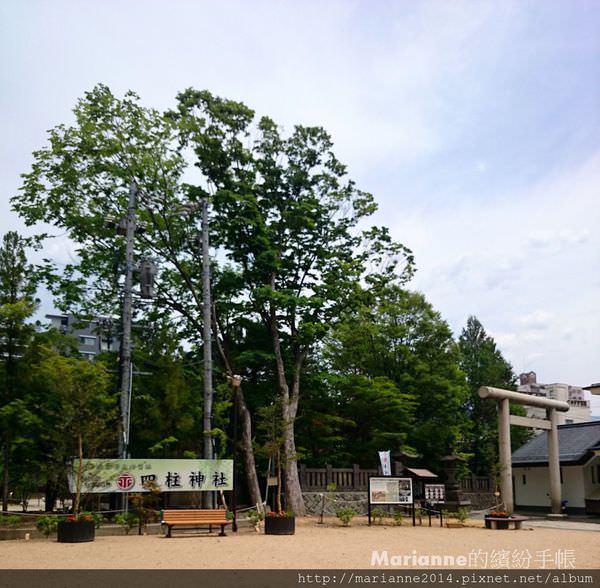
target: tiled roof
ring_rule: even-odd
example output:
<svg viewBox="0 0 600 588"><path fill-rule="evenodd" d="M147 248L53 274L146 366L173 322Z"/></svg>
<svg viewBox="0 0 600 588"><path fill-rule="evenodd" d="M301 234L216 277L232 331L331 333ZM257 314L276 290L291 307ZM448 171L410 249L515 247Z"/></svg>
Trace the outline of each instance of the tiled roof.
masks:
<svg viewBox="0 0 600 588"><path fill-rule="evenodd" d="M561 463L576 462L584 459L589 452L594 449L600 449L600 422L590 422L564 425L558 426L558 436L560 459ZM547 430L533 438L527 443L512 454L512 461L513 465L543 464L548 462Z"/></svg>

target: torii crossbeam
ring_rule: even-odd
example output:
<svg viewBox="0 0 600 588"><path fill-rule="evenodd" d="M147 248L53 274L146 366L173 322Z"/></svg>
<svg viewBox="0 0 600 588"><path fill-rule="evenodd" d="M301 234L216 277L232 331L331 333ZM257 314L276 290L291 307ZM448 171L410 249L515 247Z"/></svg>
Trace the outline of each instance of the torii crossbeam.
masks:
<svg viewBox="0 0 600 588"><path fill-rule="evenodd" d="M557 411L565 412L569 410L569 404L565 402L492 387L482 386L478 392L480 397L493 399L497 401L498 414L499 460L501 468L500 477L500 486L503 502L508 513L512 514L514 510L514 498L513 493L510 428L511 424L521 426L544 429L548 431L548 456L551 511L553 515L560 515L561 508L560 460L558 438L558 418ZM509 405L511 401L522 405L545 408L547 413L547 419L540 419L510 415Z"/></svg>

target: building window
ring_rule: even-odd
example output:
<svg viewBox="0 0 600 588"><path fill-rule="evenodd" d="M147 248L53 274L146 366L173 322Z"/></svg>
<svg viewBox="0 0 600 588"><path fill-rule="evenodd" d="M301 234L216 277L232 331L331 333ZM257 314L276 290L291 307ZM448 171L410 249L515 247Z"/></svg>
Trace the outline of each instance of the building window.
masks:
<svg viewBox="0 0 600 588"><path fill-rule="evenodd" d="M596 483L600 484L600 464L599 464L597 465L596 466Z"/></svg>
<svg viewBox="0 0 600 588"><path fill-rule="evenodd" d="M596 484L595 468L593 465L591 468L591 478L592 484Z"/></svg>
<svg viewBox="0 0 600 588"><path fill-rule="evenodd" d="M96 337L94 336L89 336L81 335L83 336L79 336L79 340L80 344L85 345L94 345L96 341Z"/></svg>
<svg viewBox="0 0 600 588"><path fill-rule="evenodd" d="M566 419L565 422L565 424L573 424L574 420L573 422L573 419Z"/></svg>
<svg viewBox="0 0 600 588"><path fill-rule="evenodd" d="M559 468L560 476L560 483L563 484L563 472L562 468Z"/></svg>
<svg viewBox="0 0 600 588"><path fill-rule="evenodd" d="M525 474L523 474L522 477L522 484L525 485L527 484L527 479Z"/></svg>

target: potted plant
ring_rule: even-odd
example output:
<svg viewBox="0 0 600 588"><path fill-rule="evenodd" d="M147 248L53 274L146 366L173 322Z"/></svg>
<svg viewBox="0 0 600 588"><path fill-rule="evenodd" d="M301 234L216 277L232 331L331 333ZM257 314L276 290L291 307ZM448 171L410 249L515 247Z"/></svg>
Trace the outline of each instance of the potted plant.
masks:
<svg viewBox="0 0 600 588"><path fill-rule="evenodd" d="M76 543L93 541L95 537L96 522L93 514L89 512L82 512L69 515L63 519L58 521L57 530L57 541L65 543Z"/></svg>
<svg viewBox="0 0 600 588"><path fill-rule="evenodd" d="M493 510L488 513L485 517L485 524L486 528L493 528L489 520L490 519L499 519L495 523L495 529L508 529L509 525L508 520L505 520L510 518L510 514L506 511L502 510Z"/></svg>
<svg viewBox="0 0 600 588"><path fill-rule="evenodd" d="M291 535L295 533L295 516L293 512L283 508L282 493L282 473L286 462L292 457L286 455L284 446L285 438L285 430L288 425L282 420L280 406L282 401L278 401L260 410L261 422L257 427L266 433L266 441L260 452L269 457L272 463L274 463L277 483L275 498L275 510L267 513L264 522L265 534L280 535Z"/></svg>

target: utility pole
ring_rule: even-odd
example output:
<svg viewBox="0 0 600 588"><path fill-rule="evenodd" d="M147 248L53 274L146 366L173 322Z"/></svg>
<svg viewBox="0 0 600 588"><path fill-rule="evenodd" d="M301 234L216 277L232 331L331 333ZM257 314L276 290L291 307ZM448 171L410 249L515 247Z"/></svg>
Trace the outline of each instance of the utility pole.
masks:
<svg viewBox="0 0 600 588"><path fill-rule="evenodd" d="M204 196L202 200L202 220L201 224L202 240L202 272L203 294L203 331L204 395L203 434L203 458L209 460L213 459L212 418L213 393L212 378L212 343L210 273L209 236L208 196ZM206 507L211 509L213 502L213 493L206 493Z"/></svg>
<svg viewBox="0 0 600 588"><path fill-rule="evenodd" d="M123 293L122 322L122 332L120 348L120 401L121 415L118 450L120 458L124 459L128 457L129 443L129 416L131 401L131 355L132 343L131 339L134 251L134 243L136 227L136 207L137 185L132 181L129 190L129 196L125 230L126 240L125 263L125 281Z"/></svg>

